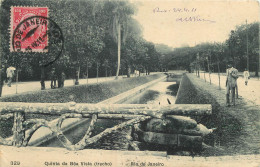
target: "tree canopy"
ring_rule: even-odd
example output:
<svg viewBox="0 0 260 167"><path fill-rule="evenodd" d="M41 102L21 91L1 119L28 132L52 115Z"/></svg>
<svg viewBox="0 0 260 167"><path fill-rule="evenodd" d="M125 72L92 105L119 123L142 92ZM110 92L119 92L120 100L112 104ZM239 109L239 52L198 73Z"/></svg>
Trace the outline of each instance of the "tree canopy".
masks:
<svg viewBox="0 0 260 167"><path fill-rule="evenodd" d="M232 62L235 67L240 71L244 71L247 66L247 48L248 46L249 64L249 71L255 71L258 76L259 54L259 23L255 22L257 23L245 24L236 27L236 29L231 31L227 40L221 43L205 43L199 44L193 47L183 47L174 49L174 51L165 54L165 56L161 57L163 64L169 69L178 69L189 70L194 69L198 67L208 72L207 63L209 63L210 68L211 72L217 72L218 70L217 66L219 64L221 72L225 72L226 66L228 62Z"/></svg>
<svg viewBox="0 0 260 167"><path fill-rule="evenodd" d="M48 74L53 67L60 72L64 71L68 77L74 77L75 71L80 70L81 77L85 75L89 67L89 72L88 76L94 77L96 73L96 66L93 64L99 63L99 67L101 67L99 76L105 76L109 73L111 75L115 75L116 71L117 57L117 33L116 28L120 23L122 32L121 39L123 44L121 48L122 56L122 64L121 69L124 74L130 69L132 71L137 69L143 71L147 70L152 71L158 70L160 66L159 54L154 48L154 44L145 41L142 37L142 27L132 16L136 11L135 6L127 1L94 1L88 0L82 1L60 0L53 1L31 0L5 0L2 2L1 15L1 48L2 62L7 65L11 65L17 67L21 72L20 77L24 80L36 80L40 78L40 65L43 55L48 56L48 53L18 52L10 52L10 34L9 30L10 26L10 12L11 6L39 6L48 7L49 11L49 16L60 28L64 37L64 49L59 59L53 64L46 69Z"/></svg>

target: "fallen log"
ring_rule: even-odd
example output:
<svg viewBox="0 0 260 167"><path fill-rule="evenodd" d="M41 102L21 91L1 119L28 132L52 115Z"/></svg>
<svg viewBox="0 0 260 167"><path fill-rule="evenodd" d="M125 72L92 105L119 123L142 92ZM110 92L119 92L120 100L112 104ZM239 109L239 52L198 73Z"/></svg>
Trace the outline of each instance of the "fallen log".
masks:
<svg viewBox="0 0 260 167"><path fill-rule="evenodd" d="M195 128L191 129L180 129L179 132L180 133L188 135L199 136L205 136L213 132L214 129L209 129L203 125L202 124L198 124Z"/></svg>
<svg viewBox="0 0 260 167"><path fill-rule="evenodd" d="M193 119L189 118L191 117L182 116L172 115L168 115L167 118L168 119L173 122L174 122L174 125L178 127L181 127L189 129L194 128L197 126L197 122Z"/></svg>
<svg viewBox="0 0 260 167"><path fill-rule="evenodd" d="M178 116L177 116L170 116L165 119L160 119L154 118L148 121L146 125L144 125L146 131L161 133L172 134L182 134L196 136L205 136L213 132L213 129L209 129L203 125L201 124L197 124L197 122L196 121L189 118L186 119L186 118ZM170 119L173 118L174 117L174 119Z"/></svg>
<svg viewBox="0 0 260 167"><path fill-rule="evenodd" d="M189 149L196 148L201 148L202 144L202 137L200 136L191 136L179 134L170 134L151 132L138 132L139 134L139 139L143 142L149 143L152 144L157 144L170 146L174 146L186 148L191 148Z"/></svg>
<svg viewBox="0 0 260 167"><path fill-rule="evenodd" d="M164 117L166 115L210 115L212 110L211 105L207 104L181 104L161 106L157 105L139 104L86 104L80 103L76 104L75 102L65 103L33 103L11 102L0 102L0 114L3 114L17 112L21 112L37 114L60 115L71 112L71 113L88 114L122 114L141 115L145 115L160 118Z"/></svg>
<svg viewBox="0 0 260 167"><path fill-rule="evenodd" d="M155 118L148 121L145 127L146 127L146 131L158 132L167 133L177 133L180 131L177 129L191 129L196 127L197 126L197 122L188 117L178 116L174 116L170 115L163 119L159 119Z"/></svg>
<svg viewBox="0 0 260 167"><path fill-rule="evenodd" d="M201 149L202 147L202 137L200 136L192 136L179 134L178 137L178 146L181 147L186 148L197 149Z"/></svg>

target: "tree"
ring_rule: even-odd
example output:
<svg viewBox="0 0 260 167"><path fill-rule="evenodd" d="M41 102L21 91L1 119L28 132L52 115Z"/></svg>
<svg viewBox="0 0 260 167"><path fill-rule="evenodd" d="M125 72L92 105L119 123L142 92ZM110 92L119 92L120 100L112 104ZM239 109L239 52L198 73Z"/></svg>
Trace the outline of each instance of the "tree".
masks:
<svg viewBox="0 0 260 167"><path fill-rule="evenodd" d="M138 48L140 48L144 46L140 44L140 42L142 39L142 31L141 26L135 19L131 18L129 18L128 23L128 34L125 43L127 43L127 45L123 45L122 50L123 55L121 58L123 59L126 69L127 73L127 77L130 77L130 74L133 68L135 68L134 65L134 60L137 55L139 55L138 50Z"/></svg>
<svg viewBox="0 0 260 167"><path fill-rule="evenodd" d="M259 23L252 23L250 24L245 24L238 26L237 26L235 30L231 31L230 37L228 38L226 42L231 50L232 56L230 57L234 60L236 67L237 65L238 70L242 71L246 68L247 68L247 62L249 63L249 70L253 71L251 70L255 69L256 75L258 75L258 62L258 53L259 45L258 47L259 38L258 33L259 35ZM248 58L247 55L247 51L248 53ZM249 57L249 61L246 60L248 60Z"/></svg>
<svg viewBox="0 0 260 167"><path fill-rule="evenodd" d="M128 21L131 15L134 14L134 9L132 5L126 1L117 1L119 2L114 1L115 5L116 4L114 9L113 10L113 14L114 14L111 26L112 27L112 31L111 32L114 39L117 43L118 53L117 67L116 76L116 80L118 77L120 68L121 50L121 39L124 44L125 42L128 31Z"/></svg>

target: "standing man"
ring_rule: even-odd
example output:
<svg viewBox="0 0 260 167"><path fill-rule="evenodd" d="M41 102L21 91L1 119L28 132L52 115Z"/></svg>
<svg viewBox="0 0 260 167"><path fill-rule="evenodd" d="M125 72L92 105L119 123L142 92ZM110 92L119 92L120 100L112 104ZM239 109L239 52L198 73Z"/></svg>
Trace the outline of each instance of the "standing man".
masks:
<svg viewBox="0 0 260 167"><path fill-rule="evenodd" d="M55 69L54 67L51 71L50 75L51 81L51 89L55 89L56 87L56 82L57 78L55 70Z"/></svg>
<svg viewBox="0 0 260 167"><path fill-rule="evenodd" d="M243 74L245 81L245 85L249 84L248 83L248 80L250 76L249 71L247 71L246 67L245 70L243 73Z"/></svg>
<svg viewBox="0 0 260 167"><path fill-rule="evenodd" d="M63 71L60 75L59 79L58 80L58 86L59 88L63 88L64 87L64 83L65 79L66 76L64 72Z"/></svg>
<svg viewBox="0 0 260 167"><path fill-rule="evenodd" d="M17 70L13 67L11 66L9 67L8 67L6 71L8 82L8 86L11 87L12 80L14 75L14 71Z"/></svg>
<svg viewBox="0 0 260 167"><path fill-rule="evenodd" d="M231 91L232 98L232 102L235 107L235 90L237 85L238 71L236 68L232 67L231 63L229 64L228 65L228 69L226 71L227 75L226 84L226 105L229 106L230 106L230 102L229 98L230 92Z"/></svg>

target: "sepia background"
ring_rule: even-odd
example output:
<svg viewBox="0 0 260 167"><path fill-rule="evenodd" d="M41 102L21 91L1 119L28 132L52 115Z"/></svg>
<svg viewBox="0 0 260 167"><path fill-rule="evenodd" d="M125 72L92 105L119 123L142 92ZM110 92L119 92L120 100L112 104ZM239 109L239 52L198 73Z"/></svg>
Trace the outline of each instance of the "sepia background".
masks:
<svg viewBox="0 0 260 167"><path fill-rule="evenodd" d="M122 1L108 0L81 0L77 1L69 0L1 0L0 19L0 64L1 68L0 83L0 109L1 113L0 130L1 137L8 139L14 135L13 127L18 117L11 114L22 101L22 105L37 106L39 110L26 111L25 120L41 120L52 121L69 117L61 114L59 106L72 111L78 106L83 105L94 104L95 111L102 112L99 106L117 104L129 104L126 112L132 112L136 115L135 111L129 111L133 107L145 105L156 110L162 106L187 105L190 112L197 109L201 115L171 118L187 123L196 124L195 128L201 128L196 136L199 140L192 139L190 143L182 144L179 138L176 142L179 147L167 144L168 140L147 135L152 139L141 139L155 143L136 142L132 126L126 127L120 130L98 138L96 142L86 146L80 151L69 151L65 149L71 147L59 141L59 137L49 137L58 131L37 130L31 139L28 147L0 146L0 164L12 166L19 161L21 167L35 166L259 166L260 102L260 91L259 77L260 73L259 34L259 2L253 0L227 1L208 0L200 1L172 0L126 0ZM48 7L48 26L54 25L58 33L58 37L54 34L48 33L49 45L49 52L18 52L12 50L11 11L12 6L29 7ZM69 119L62 126L74 126L63 135L74 144L81 140L85 132L95 119L91 114L78 122L78 118ZM231 107L226 107L226 71L228 63L237 69L239 77L237 81L238 90L236 105ZM105 130L122 123L122 120L112 120L102 115L89 137L93 137ZM147 120L144 129L168 134L172 129L160 129L159 125L164 127L165 121L154 122ZM6 70L11 67L15 69L11 81L13 86L9 86ZM190 131L185 131L186 125L181 124L177 126L181 134L190 135ZM44 106L48 109L48 104L56 106L50 113L42 113ZM250 75L248 83L245 84L244 71L248 71ZM206 107L211 107L209 116L205 111ZM32 122L26 130L34 127ZM123 114L119 117L131 118ZM199 148L195 146L198 141ZM161 120L166 119L158 116ZM156 121L156 116L152 115Z"/></svg>

